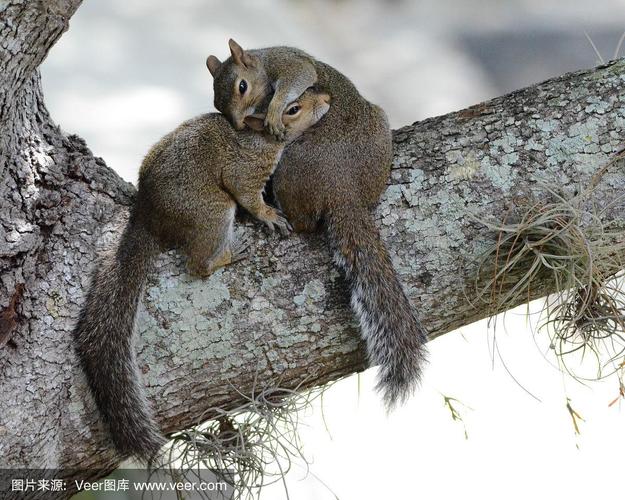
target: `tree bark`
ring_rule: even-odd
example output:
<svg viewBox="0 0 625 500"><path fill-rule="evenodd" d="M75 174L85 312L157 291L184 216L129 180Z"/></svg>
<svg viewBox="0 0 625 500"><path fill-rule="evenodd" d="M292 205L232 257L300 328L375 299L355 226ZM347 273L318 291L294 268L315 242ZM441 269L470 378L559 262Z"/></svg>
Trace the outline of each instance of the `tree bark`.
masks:
<svg viewBox="0 0 625 500"><path fill-rule="evenodd" d="M79 1L10 0L0 6L0 218L0 372L4 396L0 403L0 454L2 467L97 468L94 478L115 467L120 462L108 442L72 350L71 333L83 301L96 253L117 240L136 191L91 153L80 137L66 134L51 121L43 101L37 67L65 28ZM432 338L487 316L492 311L470 305L464 291L474 280L478 257L498 236L475 221L474 216L497 221L541 192L545 183L564 196L571 195L622 149L625 124L625 61L618 61L591 70L569 74L467 109L407 126L394 132L394 162L388 188L375 214L397 269ZM323 237L294 235L284 239L264 233L254 222L244 221L238 227L253 237L252 257L200 281L189 277L175 251L162 255L151 275L137 321L137 350L146 388L164 432L179 430L210 418L210 407L235 405L256 386L311 387L365 369L366 363L356 324L350 312L346 286L334 267ZM625 191L625 173L618 163L606 172L595 194L600 207ZM624 227L625 206L614 204L604 215ZM551 283L536 283L531 299L553 292Z"/></svg>

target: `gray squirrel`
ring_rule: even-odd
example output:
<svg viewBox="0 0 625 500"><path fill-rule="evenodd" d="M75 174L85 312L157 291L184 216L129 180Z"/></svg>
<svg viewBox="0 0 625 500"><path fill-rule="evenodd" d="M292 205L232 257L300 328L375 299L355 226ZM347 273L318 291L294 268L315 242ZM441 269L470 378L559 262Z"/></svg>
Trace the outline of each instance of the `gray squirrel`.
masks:
<svg viewBox="0 0 625 500"><path fill-rule="evenodd" d="M132 456L149 462L166 442L155 421L141 386L132 339L137 308L148 273L155 258L164 250L175 247L187 256L187 267L193 275L207 276L218 268L239 260L246 255L247 241L233 241L233 225L237 203L272 229L276 227L283 233L291 228L282 214L264 202L262 192L285 147L320 120L330 108L329 95L308 90L284 108L281 117L287 141L279 142L263 131L263 116L247 116L244 121L251 130L235 131L222 114L213 113L201 115L185 122L154 145L145 157L140 170L137 195L127 225L115 250L102 256L96 264L87 298L74 331L75 348L99 411L110 432L115 447L122 456Z"/></svg>
<svg viewBox="0 0 625 500"><path fill-rule="evenodd" d="M319 125L286 149L273 176L273 190L278 203L296 232L312 232L323 226L334 250L335 260L350 282L352 308L359 320L370 362L379 366L378 390L382 393L387 410L406 400L419 382L426 357L426 332L404 291L370 213L386 186L392 159L392 139L387 117L382 109L363 98L349 79L332 67L295 48L281 46L246 51L233 40L229 40L230 57L223 62L211 54L205 63L214 78L214 105L240 130L246 118L270 98L265 123L269 132L281 139L285 130L278 118L289 101L311 87L330 95L333 105Z"/></svg>

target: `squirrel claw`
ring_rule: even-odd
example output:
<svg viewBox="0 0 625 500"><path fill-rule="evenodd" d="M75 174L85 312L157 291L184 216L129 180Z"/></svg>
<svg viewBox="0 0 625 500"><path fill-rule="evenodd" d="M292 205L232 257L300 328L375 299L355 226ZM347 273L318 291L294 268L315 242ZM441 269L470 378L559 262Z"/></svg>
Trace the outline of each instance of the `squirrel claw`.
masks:
<svg viewBox="0 0 625 500"><path fill-rule="evenodd" d="M279 226L279 229L282 236L288 236L293 230L293 228L291 224L285 219L284 221L284 225Z"/></svg>
<svg viewBox="0 0 625 500"><path fill-rule="evenodd" d="M277 211L277 220L274 222L282 236L288 236L293 230L292 226L282 212Z"/></svg>
<svg viewBox="0 0 625 500"><path fill-rule="evenodd" d="M276 140L280 141L284 141L286 137L286 130L280 119L275 121L268 118L265 121L265 126L269 134L273 136Z"/></svg>
<svg viewBox="0 0 625 500"><path fill-rule="evenodd" d="M276 224L281 235L284 236L288 236L292 230L292 226L285 219L284 223Z"/></svg>
<svg viewBox="0 0 625 500"><path fill-rule="evenodd" d="M282 142L285 141L286 138L286 134L283 132L275 131L277 132L272 133L273 137L278 141Z"/></svg>
<svg viewBox="0 0 625 500"><path fill-rule="evenodd" d="M234 244L232 248L232 263L240 261L245 259L249 257L250 253L249 249L250 245L250 240L248 236L244 236Z"/></svg>
<svg viewBox="0 0 625 500"><path fill-rule="evenodd" d="M292 226L284 216L277 212L275 220L267 220L263 221L271 233L277 231L283 236L287 236L292 230Z"/></svg>

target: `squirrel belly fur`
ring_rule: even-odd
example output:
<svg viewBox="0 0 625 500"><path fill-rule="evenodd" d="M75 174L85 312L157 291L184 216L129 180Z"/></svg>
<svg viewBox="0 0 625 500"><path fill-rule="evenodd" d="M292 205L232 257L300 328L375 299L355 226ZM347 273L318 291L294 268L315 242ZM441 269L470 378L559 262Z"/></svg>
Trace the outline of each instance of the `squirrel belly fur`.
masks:
<svg viewBox="0 0 625 500"><path fill-rule="evenodd" d="M222 115L215 113L202 115L187 121L161 139L147 154L140 169L137 195L126 227L115 251L103 255L96 264L89 291L74 332L75 349L100 414L108 429L115 447L122 456L132 455L149 463L166 441L160 431L144 394L133 346L133 333L138 304L149 272L156 257L164 250L177 247L187 258L187 267L191 274L204 277L222 267L246 257L247 241L234 242L233 226L237 203L271 229L287 232L291 228L281 213L264 202L262 192L285 147L318 121L331 108L327 94L308 91L285 108L283 119L287 142L281 142L258 130L263 128L264 116L246 117L245 123L253 130L236 131Z"/></svg>
<svg viewBox="0 0 625 500"><path fill-rule="evenodd" d="M207 66L214 79L215 106L238 128L247 115L265 104L270 97L265 122L268 131L279 138L284 133L275 116L292 98L310 87L330 95L333 105L316 127L285 149L273 178L273 189L278 204L296 231L309 232L324 228L335 251L336 262L344 271L351 287L351 304L360 324L370 363L379 365L378 387L388 410L404 401L417 387L426 357L426 332L419 321L416 311L406 296L370 213L386 186L392 160L392 136L386 115L382 109L363 98L349 79L332 67L295 48L281 47L246 50L230 39L230 57L223 62L213 55L208 57Z"/></svg>

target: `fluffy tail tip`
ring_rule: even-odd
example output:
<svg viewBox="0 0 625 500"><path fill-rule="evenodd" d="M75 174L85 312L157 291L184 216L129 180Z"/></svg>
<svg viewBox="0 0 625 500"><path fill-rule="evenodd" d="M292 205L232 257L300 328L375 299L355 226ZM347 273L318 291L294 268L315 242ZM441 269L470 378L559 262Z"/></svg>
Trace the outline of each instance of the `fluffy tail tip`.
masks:
<svg viewBox="0 0 625 500"><path fill-rule="evenodd" d="M167 440L159 431L154 430L140 435L133 436L132 439L127 439L122 442L115 440L115 447L121 455L128 457L131 456L143 463L152 464L157 458L163 446L167 443Z"/></svg>
<svg viewBox="0 0 625 500"><path fill-rule="evenodd" d="M380 366L379 371L378 380L375 389L382 397L386 412L389 413L406 403L409 398L413 395L416 389L421 384L423 365L427 364L427 351L425 346L421 346L418 351L410 353L410 357L406 356L399 360L395 360L392 366Z"/></svg>

